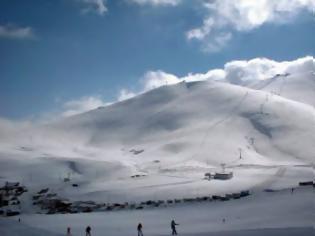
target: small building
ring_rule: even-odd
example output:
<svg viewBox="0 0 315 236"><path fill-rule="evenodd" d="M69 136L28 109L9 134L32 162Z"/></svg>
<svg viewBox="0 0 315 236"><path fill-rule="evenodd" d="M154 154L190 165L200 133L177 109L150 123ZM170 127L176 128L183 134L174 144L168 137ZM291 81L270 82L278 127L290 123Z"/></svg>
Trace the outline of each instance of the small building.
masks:
<svg viewBox="0 0 315 236"><path fill-rule="evenodd" d="M206 174L205 172L204 178L210 180L214 178L215 173L207 172Z"/></svg>
<svg viewBox="0 0 315 236"><path fill-rule="evenodd" d="M214 179L223 180L227 180L232 178L233 176L233 172L227 172L229 173L221 172L222 173L216 172L213 177Z"/></svg>

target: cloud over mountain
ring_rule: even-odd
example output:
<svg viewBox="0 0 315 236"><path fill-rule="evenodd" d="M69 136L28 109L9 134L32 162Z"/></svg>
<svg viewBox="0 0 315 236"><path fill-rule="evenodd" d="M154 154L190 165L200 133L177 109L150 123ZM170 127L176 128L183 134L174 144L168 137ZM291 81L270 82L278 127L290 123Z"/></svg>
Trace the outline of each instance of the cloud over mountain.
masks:
<svg viewBox="0 0 315 236"><path fill-rule="evenodd" d="M292 61L285 61L277 62L277 61L265 58L256 58L249 60L235 60L226 63L223 68L211 69L204 73L195 73L197 74L190 73L186 76L180 77L170 73L165 72L161 70L153 71L149 71L144 74L143 78L140 79L140 83L142 87L141 91L135 92L129 91L128 89L124 89L124 93L129 93L128 99L134 95L165 85L169 85L178 83L184 81L190 82L194 81L211 80L224 80L234 84L241 84L244 82L251 80L264 80L269 79L278 74L291 73L296 73L308 71L315 71L315 64L314 57L310 56L306 56Z"/></svg>

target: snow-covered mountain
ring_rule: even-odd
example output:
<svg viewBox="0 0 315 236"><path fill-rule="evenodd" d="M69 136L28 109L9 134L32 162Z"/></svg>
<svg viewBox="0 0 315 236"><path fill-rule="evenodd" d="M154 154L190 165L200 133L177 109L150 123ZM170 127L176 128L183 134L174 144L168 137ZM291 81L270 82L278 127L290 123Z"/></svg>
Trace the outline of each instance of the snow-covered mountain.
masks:
<svg viewBox="0 0 315 236"><path fill-rule="evenodd" d="M53 127L53 131L63 133L64 137L70 137L71 142L78 141L78 146L92 146L106 151L114 151L121 154L115 157L118 161L122 156L133 154L128 152L132 149L141 149L141 162L151 161L157 159L168 164L181 165L192 160L201 164L214 165L232 162L239 157L239 149L243 149L243 158L241 163L257 164L258 163L301 160L308 162L313 160L315 136L314 132L315 122L315 111L313 106L315 99L315 75L310 73L293 75L281 75L269 80L257 82L245 87L219 82L203 82L181 83L171 86L164 86L128 100L72 117L50 125L49 129Z"/></svg>
<svg viewBox="0 0 315 236"><path fill-rule="evenodd" d="M107 183L107 188L118 183L134 188L139 187L138 183L130 182L130 176L141 173L147 176L139 186L156 181L154 191L148 191L148 195L160 190L161 195L168 190L163 184L169 181L164 175L169 174L181 176L202 178L205 172L211 170L220 170L223 164L228 168L239 168L243 166L266 166L271 168L281 165L310 165L314 162L315 144L315 77L313 72L312 73L278 75L271 79L248 84L243 86L223 82L205 81L185 83L161 87L140 95L131 99L47 124L6 128L6 132L0 137L3 141L1 145L1 175L3 180L8 179L26 180L31 177L41 179L39 185L55 184L69 172L79 181L89 184L101 181L101 185L92 187L93 191L103 191ZM91 185L79 194L98 198L104 195L91 195ZM202 189L199 184L184 183L184 187ZM258 178L245 186L253 187L263 180ZM238 170L239 176L246 178L249 173ZM24 171L12 172L13 166ZM46 165L55 167L50 170L45 170ZM178 187L178 194L182 194L183 188ZM225 187L215 189L223 192ZM261 173L256 169L254 173Z"/></svg>
<svg viewBox="0 0 315 236"><path fill-rule="evenodd" d="M270 197L279 202L290 202L287 188L296 187L300 181L311 181L314 177L313 168L315 157L315 75L311 72L290 74L281 74L267 80L249 82L237 85L226 82L205 81L193 82L183 82L173 85L160 87L127 100L81 114L44 124L15 123L0 120L0 185L7 181L17 181L26 186L29 192L22 194L19 210L23 213L45 213L45 209L33 205L36 194L44 189L54 198L59 197L75 204L87 204L81 200L112 204L124 202L132 203L151 200L184 199L182 198L231 194L246 189L259 195L251 197L251 209L264 205ZM308 209L310 191L301 189L301 195L296 196L292 208L284 212L291 212L301 208L303 216L295 215L285 218L283 227L302 227L299 232L310 232L308 221L298 220L305 215L308 220L310 213ZM209 181L204 179L205 173L223 171L233 172L233 178L226 181ZM29 232L28 235L40 235L45 231L22 225L17 228L9 221L4 224L19 235L21 231ZM179 218L183 211L193 212L194 205L183 205L183 207L159 211L161 215L174 214ZM247 200L242 200L239 207L237 201L226 205L236 220L240 219L239 209L248 205ZM206 207L202 214L206 215L214 209L218 209L212 217L217 218L217 214L225 216L218 204L199 206L199 210ZM40 227L58 233L63 232L65 221L61 221L51 229L47 225ZM250 221L241 221L229 229L250 229ZM208 223L202 223L199 230L195 229L191 232L209 232ZM116 215L131 225L129 212ZM260 196L262 189L282 190L274 195L266 193ZM269 204L268 207L275 208L278 216L283 215L280 205L274 206ZM32 226L38 222L37 215L30 214L35 218L27 223ZM275 227L268 221L264 221L264 227ZM114 215L109 215L108 222L117 220ZM91 219L98 221L98 215L91 214ZM115 226L107 225L107 228L114 227L111 235L115 235ZM269 213L264 206L263 215L268 216ZM151 208L146 214L157 214ZM79 215L80 222L85 221L85 216ZM248 213L245 209L242 215L243 218ZM103 223L98 226L100 230L104 227ZM71 218L72 225L77 218ZM145 217L140 212L137 217ZM79 233L79 225L75 230ZM6 235L8 231L0 231ZM261 216L256 220L261 222ZM276 236L278 231L272 231ZM218 230L222 229L215 224ZM282 232L290 232L286 229Z"/></svg>

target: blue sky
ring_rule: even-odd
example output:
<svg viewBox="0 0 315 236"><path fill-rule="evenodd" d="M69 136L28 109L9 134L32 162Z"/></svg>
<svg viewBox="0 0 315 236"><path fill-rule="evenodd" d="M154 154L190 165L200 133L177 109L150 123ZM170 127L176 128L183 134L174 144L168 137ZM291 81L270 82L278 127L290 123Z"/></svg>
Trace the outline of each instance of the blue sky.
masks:
<svg viewBox="0 0 315 236"><path fill-rule="evenodd" d="M222 16L223 2L209 6L209 1L159 0L32 0L25 1L10 0L2 0L0 6L0 117L15 119L33 118L47 112L57 111L70 102L81 101L85 97L95 97L105 103L115 101L120 91L125 88L136 91L141 90L141 80L146 72L160 70L179 76L184 76L190 73L203 73L211 69L221 68L228 62L234 60L247 60L259 57L264 57L278 61L291 60L309 55L313 56L315 52L315 38L314 15L310 9L310 4L304 5L298 0L292 0L297 4L279 13L284 5L267 5L243 7L242 3L234 6L228 5L232 10L229 14L242 13L235 16ZM267 12L260 16L257 12Z"/></svg>

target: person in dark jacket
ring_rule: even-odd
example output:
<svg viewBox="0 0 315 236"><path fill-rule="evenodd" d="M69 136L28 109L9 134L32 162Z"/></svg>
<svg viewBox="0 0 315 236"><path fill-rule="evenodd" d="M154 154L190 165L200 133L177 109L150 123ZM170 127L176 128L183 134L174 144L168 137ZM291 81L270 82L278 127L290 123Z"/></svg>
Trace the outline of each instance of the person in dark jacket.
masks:
<svg viewBox="0 0 315 236"><path fill-rule="evenodd" d="M138 235L139 236L143 236L142 229L142 225L140 222L137 227Z"/></svg>
<svg viewBox="0 0 315 236"><path fill-rule="evenodd" d="M69 236L73 235L71 233L71 228L69 227L67 227L67 234L65 235Z"/></svg>
<svg viewBox="0 0 315 236"><path fill-rule="evenodd" d="M176 226L176 225L180 225L174 222L176 221L172 220L171 223L172 235L177 235Z"/></svg>
<svg viewBox="0 0 315 236"><path fill-rule="evenodd" d="M91 236L91 228L92 227L88 226L86 228L86 236Z"/></svg>

